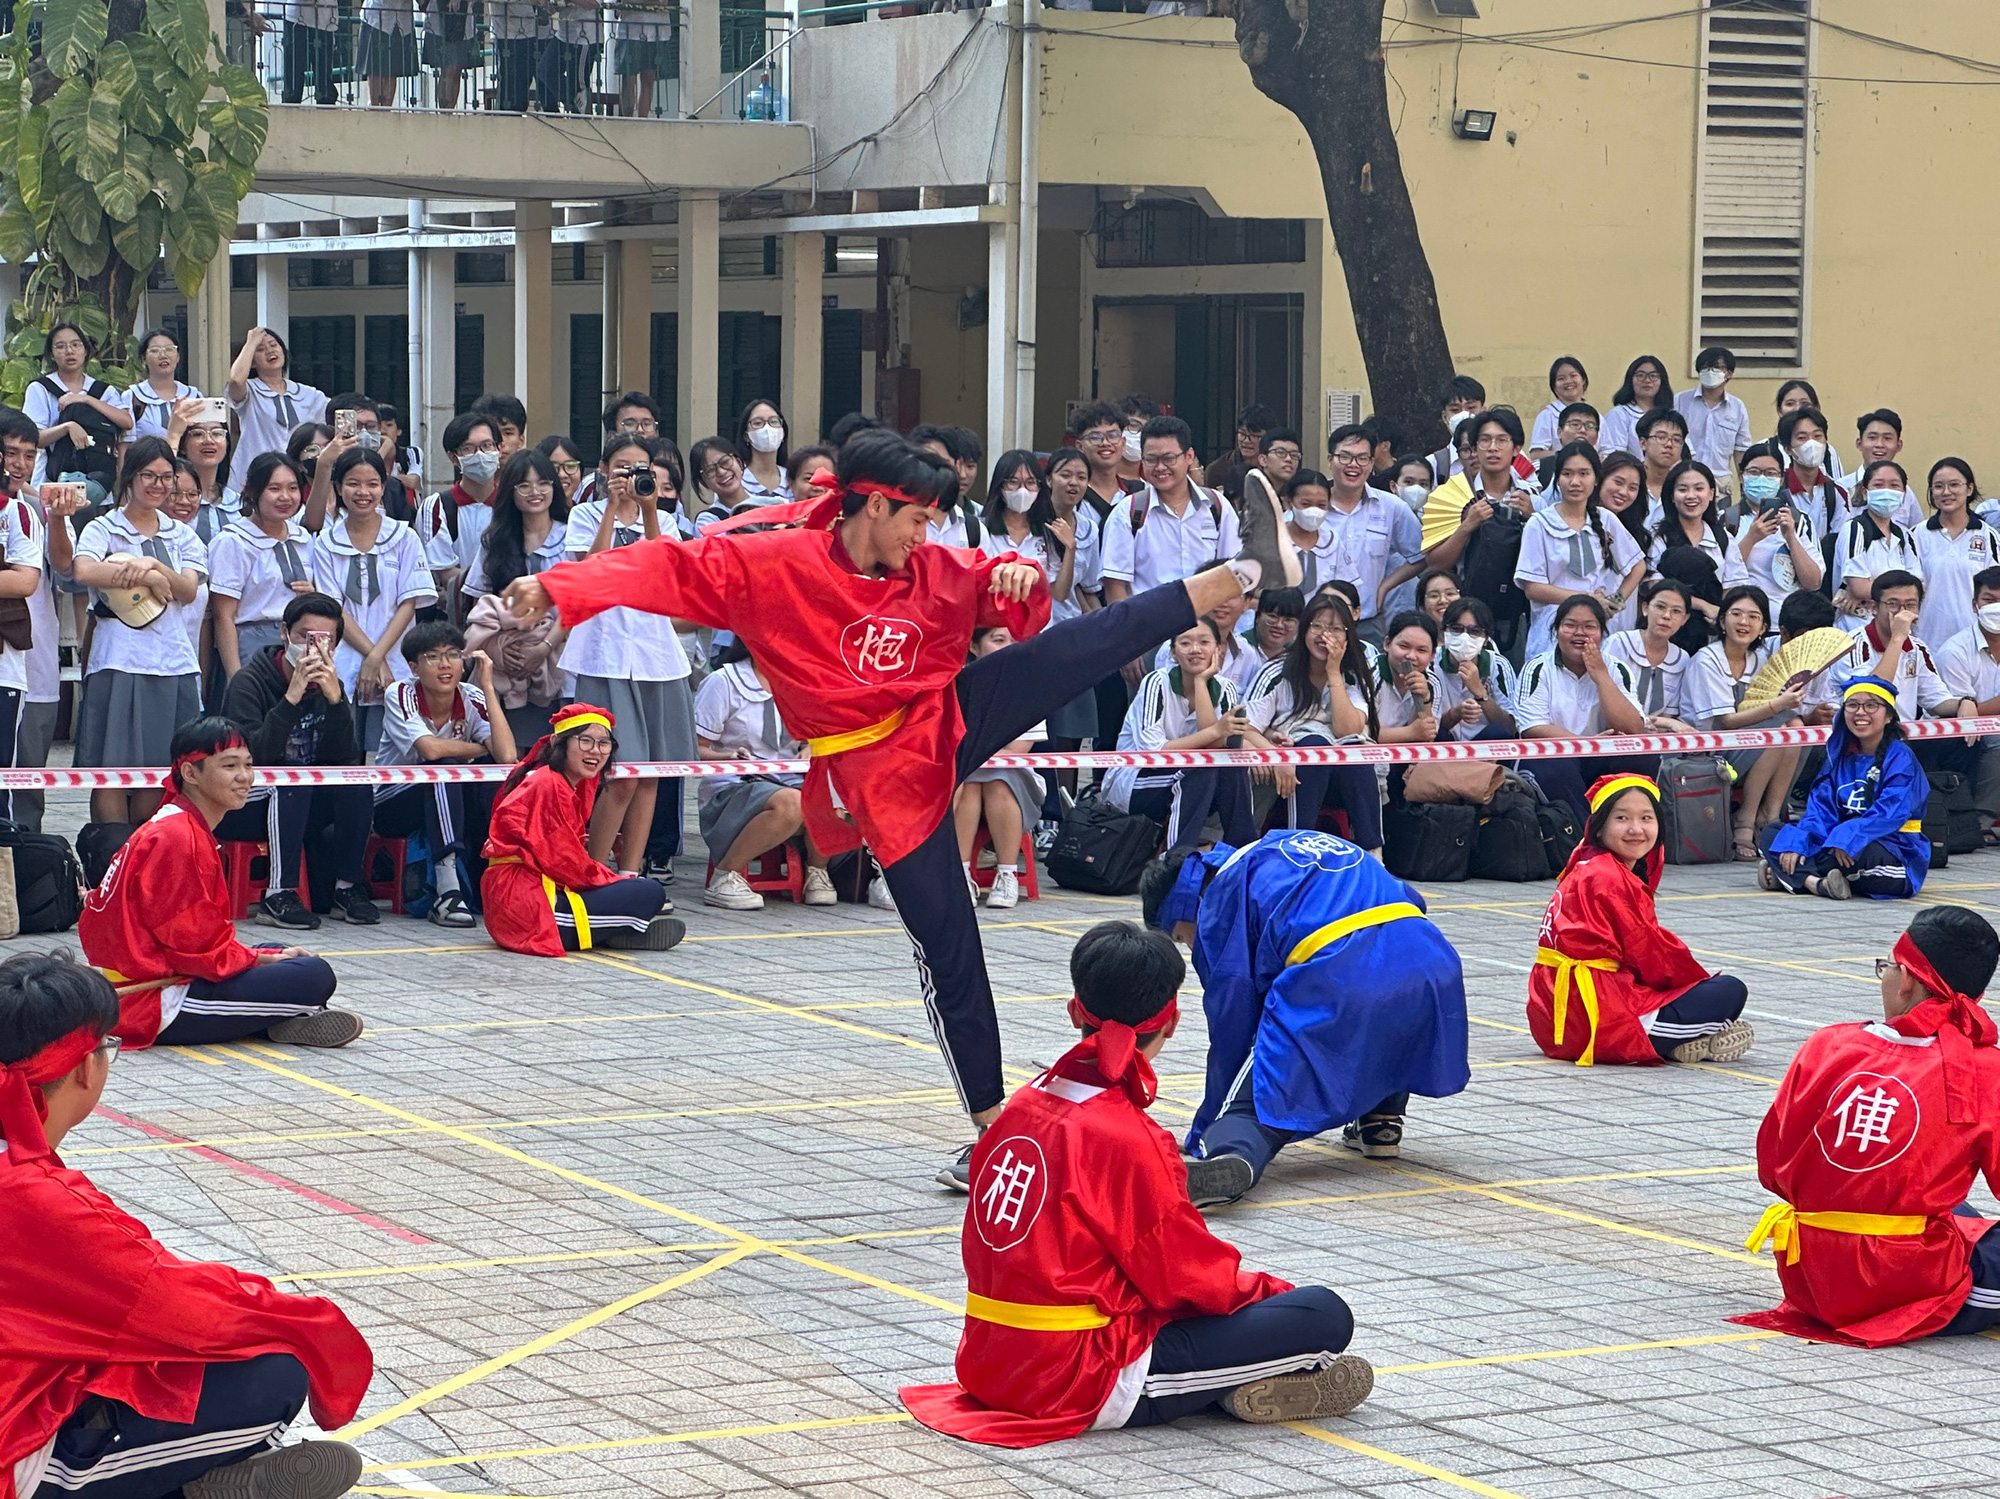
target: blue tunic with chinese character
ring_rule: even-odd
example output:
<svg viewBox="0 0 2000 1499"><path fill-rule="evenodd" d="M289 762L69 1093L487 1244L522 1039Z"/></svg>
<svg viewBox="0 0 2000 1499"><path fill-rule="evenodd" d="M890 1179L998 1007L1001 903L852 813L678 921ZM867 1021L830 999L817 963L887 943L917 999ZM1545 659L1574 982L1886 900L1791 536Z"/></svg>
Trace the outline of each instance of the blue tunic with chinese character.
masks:
<svg viewBox="0 0 2000 1499"><path fill-rule="evenodd" d="M1205 1096L1189 1137L1191 1144L1222 1111L1249 1065L1258 1119L1273 1128L1311 1135L1348 1122L1398 1091L1440 1097L1463 1091L1468 1081L1466 1006L1460 959L1442 932L1424 915L1420 895L1357 846L1326 833L1277 831L1238 851L1220 848L1201 856L1220 869L1200 898L1194 954L1210 1035Z"/></svg>
<svg viewBox="0 0 2000 1499"><path fill-rule="evenodd" d="M1908 745L1899 739L1889 742L1879 760L1855 747L1843 723L1837 723L1828 741L1826 762L1813 784L1801 822L1780 829L1771 842L1771 858L1794 852L1808 858L1825 850L1838 850L1856 858L1873 842L1903 866L1912 896L1920 889L1928 872L1930 846L1920 827L1929 794L1929 780Z"/></svg>

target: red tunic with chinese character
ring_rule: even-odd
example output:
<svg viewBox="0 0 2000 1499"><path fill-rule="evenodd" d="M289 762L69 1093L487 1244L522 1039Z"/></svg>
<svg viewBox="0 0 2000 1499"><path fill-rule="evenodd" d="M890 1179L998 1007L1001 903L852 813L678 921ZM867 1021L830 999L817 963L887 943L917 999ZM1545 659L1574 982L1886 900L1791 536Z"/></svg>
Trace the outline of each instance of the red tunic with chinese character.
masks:
<svg viewBox="0 0 2000 1499"><path fill-rule="evenodd" d="M480 886L486 928L497 945L516 952L557 957L564 955L552 904L570 890L587 890L614 882L619 876L589 856L585 836L598 787L597 777L588 778L573 786L554 766L542 765L530 771L495 803L483 852L489 862Z"/></svg>
<svg viewBox="0 0 2000 1499"><path fill-rule="evenodd" d="M237 940L219 846L203 817L184 801L171 795L114 855L99 886L87 896L77 931L87 960L107 973L116 987L157 980L152 986L121 994L121 1019L116 1031L125 1047L152 1046L163 1024L162 989L184 992L188 979L225 980L256 966L257 953Z"/></svg>
<svg viewBox="0 0 2000 1499"><path fill-rule="evenodd" d="M865 839L881 863L892 863L913 851L943 820L956 779L954 754L964 729L954 687L975 627L1006 626L1018 639L1038 632L1049 619L1050 599L1042 580L1026 604L996 601L988 591L993 567L1008 559L929 544L917 546L903 569L876 578L857 571L832 530L815 528L713 536L692 542L661 538L560 565L539 576L567 626L617 605L730 629L751 649L787 727L808 740L876 727L902 711L902 724L875 743L815 758L804 792L807 825L821 850L838 853ZM830 782L860 830L835 815Z"/></svg>
<svg viewBox="0 0 2000 1499"><path fill-rule="evenodd" d="M1549 1057L1576 1061L1594 1038L1580 992L1587 973L1598 1003L1593 1060L1598 1063L1656 1065L1662 1062L1641 1020L1710 976L1681 940L1658 923L1654 900L1665 858L1657 846L1647 858L1643 879L1619 856L1595 844L1580 843L1563 873L1543 918L1539 946L1572 961L1562 1041L1555 1040L1554 1001L1561 970L1544 961L1530 972L1527 1017L1534 1040ZM1595 959L1617 965L1609 969L1583 968Z"/></svg>
<svg viewBox="0 0 2000 1499"><path fill-rule="evenodd" d="M1757 1155L1763 1186L1802 1214L1835 1213L1922 1217L1930 1221L1920 1234L1847 1233L1800 1222L1796 1263L1781 1248L1775 1257L1785 1302L1774 1310L1731 1320L1813 1339L1868 1346L1900 1343L1937 1332L1963 1307L1971 1287L1970 1248L1994 1221L1953 1215L1981 1171L1991 1186L2000 1182L2000 1049L1972 1045L1950 1026L1931 1035L1906 1034L1900 1022L1832 1025L1813 1034L1797 1054L1759 1131ZM1959 1067L1970 1123L1953 1123L1947 1113L1946 1068Z"/></svg>
<svg viewBox="0 0 2000 1499"><path fill-rule="evenodd" d="M901 1398L916 1419L951 1436L1019 1448L1121 1425L1137 1403L1155 1335L1170 1320L1225 1314L1292 1288L1282 1279L1242 1270L1238 1250L1213 1235L1189 1200L1179 1148L1124 1085L1107 1087L1094 1065L1094 1035L1013 1096L974 1150L962 1250L972 1310L984 1299L1017 1323L1037 1311L1074 1320L1067 1329L1035 1330L968 1314L956 1358L957 1384L903 1388Z"/></svg>

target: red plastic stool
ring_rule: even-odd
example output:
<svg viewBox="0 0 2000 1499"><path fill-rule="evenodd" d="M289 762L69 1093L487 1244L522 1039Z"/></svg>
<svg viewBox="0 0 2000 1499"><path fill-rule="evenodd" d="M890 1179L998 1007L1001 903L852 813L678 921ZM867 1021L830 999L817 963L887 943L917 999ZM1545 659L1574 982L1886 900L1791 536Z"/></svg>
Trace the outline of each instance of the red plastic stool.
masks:
<svg viewBox="0 0 2000 1499"><path fill-rule="evenodd" d="M983 819L977 831L972 849L971 878L981 890L990 890L998 871L997 852L995 867L981 868L980 854L992 848L991 835ZM1032 837L1023 837L1020 854L1025 862L1020 879L1020 887L1025 899L1039 900L1037 869Z"/></svg>
<svg viewBox="0 0 2000 1499"><path fill-rule="evenodd" d="M269 889L269 877L258 879L253 871L253 861L262 857L268 869L270 858L268 843L260 841L226 841L221 843L233 920L243 920ZM302 900L308 899L305 864L302 852L297 887Z"/></svg>
<svg viewBox="0 0 2000 1499"><path fill-rule="evenodd" d="M752 891L761 894L784 894L795 904L803 904L805 862L803 845L795 840L788 841L749 860L745 876ZM711 857L705 882L711 882L716 868Z"/></svg>
<svg viewBox="0 0 2000 1499"><path fill-rule="evenodd" d="M407 858L407 840L402 838L385 838L371 834L364 850L364 866L370 897L374 899L388 899L393 914L406 914L403 895ZM378 851L389 859L392 873L388 882L372 878Z"/></svg>

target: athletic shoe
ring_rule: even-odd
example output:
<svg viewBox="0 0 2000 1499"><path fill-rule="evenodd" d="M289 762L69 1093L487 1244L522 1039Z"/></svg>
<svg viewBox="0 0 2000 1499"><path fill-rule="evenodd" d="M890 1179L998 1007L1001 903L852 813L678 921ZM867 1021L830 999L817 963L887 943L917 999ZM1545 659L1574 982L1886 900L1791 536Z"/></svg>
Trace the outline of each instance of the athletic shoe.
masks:
<svg viewBox="0 0 2000 1499"><path fill-rule="evenodd" d="M363 1034L364 1022L359 1015L344 1010L329 1008L273 1024L266 1032L267 1039L274 1042L318 1049L342 1048Z"/></svg>
<svg viewBox="0 0 2000 1499"><path fill-rule="evenodd" d="M764 909L765 898L751 888L746 877L739 872L724 869L716 871L703 893L704 904L725 909L745 911Z"/></svg>
<svg viewBox="0 0 2000 1499"><path fill-rule="evenodd" d="M1754 1029L1748 1022L1736 1018L1710 1035L1697 1037L1674 1048L1669 1055L1673 1061L1686 1063L1709 1062L1728 1062L1738 1060L1748 1053L1754 1041Z"/></svg>
<svg viewBox="0 0 2000 1499"><path fill-rule="evenodd" d="M895 912L897 908L894 898L887 886L885 878L879 875L869 881L867 892L867 904L875 908Z"/></svg>
<svg viewBox="0 0 2000 1499"><path fill-rule="evenodd" d="M935 1180L941 1185L959 1193L969 1193L970 1161L976 1143L966 1145L951 1163L937 1173Z"/></svg>
<svg viewBox="0 0 2000 1499"><path fill-rule="evenodd" d="M1254 1184L1254 1168L1246 1158L1233 1152L1224 1152L1205 1158L1183 1156L1190 1199L1198 1209L1232 1202L1244 1195Z"/></svg>
<svg viewBox="0 0 2000 1499"><path fill-rule="evenodd" d="M1018 877L1015 868L1004 866L996 870L994 881L987 895L986 903L989 909L1010 909L1016 906L1019 898Z"/></svg>
<svg viewBox="0 0 2000 1499"><path fill-rule="evenodd" d="M976 907L980 904L983 892L969 870L967 870L964 877L969 898L972 905Z"/></svg>
<svg viewBox="0 0 2000 1499"><path fill-rule="evenodd" d="M676 881L676 870L672 860L662 861L654 872L652 877L664 887L672 887Z"/></svg>
<svg viewBox="0 0 2000 1499"><path fill-rule="evenodd" d="M838 896L828 871L823 868L808 867L805 871L803 885L803 904L807 906L829 906L837 904Z"/></svg>
<svg viewBox="0 0 2000 1499"><path fill-rule="evenodd" d="M1766 862L1759 865L1757 877L1759 888L1767 892L1780 892L1782 888L1771 865Z"/></svg>
<svg viewBox="0 0 2000 1499"><path fill-rule="evenodd" d="M599 945L612 948L647 951L666 951L677 945L686 936L686 924L672 915L661 914L653 917L642 931L636 932L611 927L605 931Z"/></svg>
<svg viewBox="0 0 2000 1499"><path fill-rule="evenodd" d="M350 1491L360 1478L365 1459L356 1448L344 1442L318 1438L268 1450L243 1461L213 1469L183 1484L185 1499L334 1499Z"/></svg>
<svg viewBox="0 0 2000 1499"><path fill-rule="evenodd" d="M1246 472L1240 516L1241 547L1237 559L1258 563L1263 587L1298 586L1303 578L1302 562L1288 532L1282 504L1262 471L1254 468Z"/></svg>
<svg viewBox="0 0 2000 1499"><path fill-rule="evenodd" d="M280 889L269 892L260 900L256 909L256 924L294 930L317 930L321 924L321 919L305 906L297 892L290 889Z"/></svg>
<svg viewBox="0 0 2000 1499"><path fill-rule="evenodd" d="M462 929L471 928L477 924L477 919L470 909L462 891L454 889L439 893L427 914L427 920L434 925L447 928Z"/></svg>
<svg viewBox="0 0 2000 1499"><path fill-rule="evenodd" d="M1349 1148L1359 1150L1367 1159L1396 1159L1400 1157L1400 1144L1402 1136L1402 1119L1397 1116L1365 1116L1361 1121L1348 1123L1343 1130L1342 1143Z"/></svg>
<svg viewBox="0 0 2000 1499"><path fill-rule="evenodd" d="M336 919L353 924L368 925L380 924L381 912L364 889L358 883L338 888L333 892L329 915Z"/></svg>
<svg viewBox="0 0 2000 1499"><path fill-rule="evenodd" d="M1846 876L1840 868L1834 867L1819 877L1819 894L1827 898L1838 901L1851 899L1852 891Z"/></svg>
<svg viewBox="0 0 2000 1499"><path fill-rule="evenodd" d="M1374 1371L1369 1363L1358 1356L1343 1354L1321 1369L1254 1380L1229 1391L1219 1403L1237 1420L1252 1424L1274 1424L1291 1421L1322 1419L1348 1414L1366 1400L1374 1385Z"/></svg>

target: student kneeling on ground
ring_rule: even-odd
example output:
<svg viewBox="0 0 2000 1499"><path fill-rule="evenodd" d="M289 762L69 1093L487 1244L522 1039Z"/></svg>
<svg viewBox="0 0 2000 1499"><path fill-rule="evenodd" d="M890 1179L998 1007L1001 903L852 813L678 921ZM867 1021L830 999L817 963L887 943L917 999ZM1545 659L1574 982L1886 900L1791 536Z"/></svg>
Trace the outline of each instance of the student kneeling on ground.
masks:
<svg viewBox="0 0 2000 1499"><path fill-rule="evenodd" d="M610 767L616 750L613 715L588 703L574 703L553 714L550 734L538 740L499 788L484 852L488 865L480 883L487 929L496 944L511 951L549 956L598 947L667 951L685 936L685 923L661 912L668 902L661 883L643 875L620 875L589 857L585 839L603 773Z"/></svg>
<svg viewBox="0 0 2000 1499"><path fill-rule="evenodd" d="M1010 1100L973 1149L963 1251L969 1295L954 1384L904 1387L900 1397L917 1420L947 1434L992 1445L1026 1447L1104 1429L1157 1425L1218 1405L1240 1420L1267 1423L1345 1414L1367 1398L1374 1376L1367 1362L1343 1353L1352 1335L1352 1313L1334 1292L1242 1270L1237 1249L1212 1235L1189 1200L1185 1168L1174 1140L1146 1115L1158 1089L1151 1063L1174 1032L1185 965L1170 939L1129 922L1106 922L1085 933L1072 952L1070 1016L1083 1040Z"/></svg>
<svg viewBox="0 0 2000 1499"><path fill-rule="evenodd" d="M0 1492L12 1496L106 1495L121 1499L243 1499L247 1496L333 1499L359 1481L363 1457L345 1442L309 1441L278 1449L277 1440L310 1397L313 1419L329 1430L351 1420L371 1380L373 1356L361 1335L330 1300L282 1293L261 1277L227 1265L180 1259L55 1151L99 1103L118 1049L119 1001L101 973L52 955L20 954L0 964L0 1153L0 1304Z"/></svg>
<svg viewBox="0 0 2000 1499"><path fill-rule="evenodd" d="M283 609L283 642L257 650L229 680L222 702L223 715L239 728L255 764L276 766L359 765L361 761L353 710L332 662L340 625L340 604L329 596L312 592L295 596ZM355 924L378 924L381 916L362 883L371 791L366 785L254 786L247 804L226 814L215 832L225 842L266 841L270 857L267 890L255 910L258 924L298 930L317 930L321 919L309 908L309 891L292 883L300 878L302 850L321 837L334 865L335 882L330 915Z"/></svg>
<svg viewBox="0 0 2000 1499"><path fill-rule="evenodd" d="M116 1032L126 1046L205 1044L262 1035L271 1041L314 1047L343 1047L363 1033L361 1016L327 1006L338 982L329 963L298 948L249 948L236 939L225 872L213 830L227 813L244 808L256 776L252 755L237 727L226 718L204 716L182 726L173 736L166 800L113 858L100 885L88 895L77 930L86 956L119 988L122 1014Z"/></svg>
<svg viewBox="0 0 2000 1499"><path fill-rule="evenodd" d="M399 645L415 676L387 690L378 765L514 763L518 754L507 716L493 711L493 661L482 651L467 653L464 633L446 621L431 621L412 626ZM491 783L439 781L412 785L386 785L375 788L374 831L384 838L405 838L422 828L430 843L437 894L427 918L441 927L470 928L476 920L463 891L462 872L477 881L478 873L460 870L460 861L473 859L485 841L496 790ZM464 681L468 664L477 675L477 686Z"/></svg>
<svg viewBox="0 0 2000 1499"><path fill-rule="evenodd" d="M1679 938L1660 925L1653 901L1666 860L1659 841L1659 786L1648 777L1627 774L1600 778L1589 790L1584 836L1570 857L1542 920L1536 965L1529 977L1527 1015L1532 1036L1547 1056L1579 1064L1732 1061L1746 1054L1755 1038L1751 1025L1739 1018L1748 995L1744 983L1730 975L1709 975Z"/></svg>

